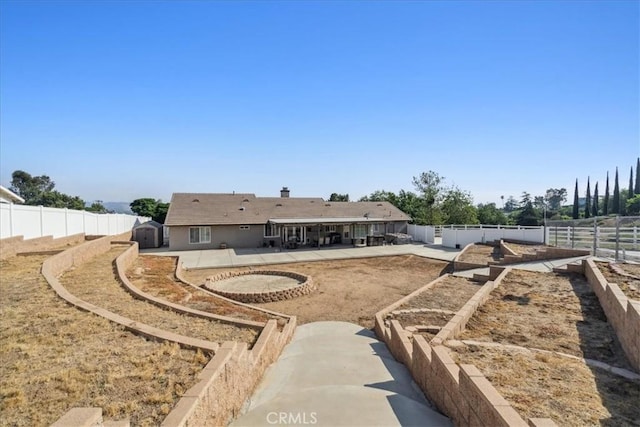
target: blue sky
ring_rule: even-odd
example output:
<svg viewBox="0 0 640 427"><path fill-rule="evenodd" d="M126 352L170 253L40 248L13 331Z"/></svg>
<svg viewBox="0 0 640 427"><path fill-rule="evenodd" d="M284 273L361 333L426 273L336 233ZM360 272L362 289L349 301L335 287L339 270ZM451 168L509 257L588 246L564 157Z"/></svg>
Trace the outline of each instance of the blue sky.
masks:
<svg viewBox="0 0 640 427"><path fill-rule="evenodd" d="M328 196L333 192L348 193L353 200L377 190L412 190L411 177L431 169L474 196L475 202L500 202L500 195L541 194L548 188L567 187L571 199L576 177L584 191L587 176L600 182L618 166L623 187L640 152L640 1L430 1L392 2L354 1L277 2L151 1L0 1L0 183L8 187L14 170L50 175L59 191L91 200L128 201L145 196L169 200L172 192L251 192L261 196L277 196L282 185L290 187L292 196Z"/></svg>

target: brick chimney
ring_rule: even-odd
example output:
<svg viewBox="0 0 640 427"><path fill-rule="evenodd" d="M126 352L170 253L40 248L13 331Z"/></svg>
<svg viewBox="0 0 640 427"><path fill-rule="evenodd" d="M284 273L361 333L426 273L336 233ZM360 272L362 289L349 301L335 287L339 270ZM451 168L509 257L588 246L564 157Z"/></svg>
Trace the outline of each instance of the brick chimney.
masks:
<svg viewBox="0 0 640 427"><path fill-rule="evenodd" d="M290 191L289 191L288 187L283 187L280 192L281 194L281 198L289 198Z"/></svg>

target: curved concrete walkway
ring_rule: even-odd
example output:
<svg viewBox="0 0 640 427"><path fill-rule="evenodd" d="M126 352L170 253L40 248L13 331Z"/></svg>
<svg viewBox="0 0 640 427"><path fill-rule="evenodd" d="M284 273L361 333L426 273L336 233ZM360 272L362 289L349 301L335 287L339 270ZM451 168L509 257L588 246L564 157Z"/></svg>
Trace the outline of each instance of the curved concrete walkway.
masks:
<svg viewBox="0 0 640 427"><path fill-rule="evenodd" d="M285 349L276 363L269 368L242 415L231 426L303 425L337 426L452 426L450 420L432 408L412 379L407 369L393 358L385 344L377 340L372 332L352 323L329 321L309 323L298 327L291 342Z"/></svg>

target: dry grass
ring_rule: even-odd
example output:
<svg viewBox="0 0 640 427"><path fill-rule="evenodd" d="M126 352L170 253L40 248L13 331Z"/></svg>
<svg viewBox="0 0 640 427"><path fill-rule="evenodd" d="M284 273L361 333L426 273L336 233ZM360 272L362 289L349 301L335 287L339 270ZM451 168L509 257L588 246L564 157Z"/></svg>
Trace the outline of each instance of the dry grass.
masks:
<svg viewBox="0 0 640 427"><path fill-rule="evenodd" d="M603 274L606 280L610 283L616 283L628 298L640 301L640 279L630 277L619 274L612 269L611 268L609 263L605 262L596 262L598 268ZM640 277L640 265L619 263L616 265L626 273Z"/></svg>
<svg viewBox="0 0 640 427"><path fill-rule="evenodd" d="M123 252L129 246L125 245L114 245L110 251L95 257L86 263L63 274L60 279L61 283L73 294L79 298L138 322L144 323L164 330L191 337L215 342L232 341L239 341L251 344L255 341L258 332L251 328L245 328L201 318L183 315L134 298L124 289L116 278L114 263L115 258Z"/></svg>
<svg viewBox="0 0 640 427"><path fill-rule="evenodd" d="M240 319L265 322L271 318L276 318L265 313L240 306L214 296L206 292L180 282L175 277L177 258L153 256L140 256L127 273L127 277L131 280L132 284L147 293L160 298L195 309L216 314Z"/></svg>
<svg viewBox="0 0 640 427"><path fill-rule="evenodd" d="M258 306L282 313L297 316L299 324L327 320L338 320L356 323L367 328L373 328L375 313L413 291L425 285L439 276L447 269L448 263L419 257L411 255L390 257L281 264L272 268L294 271L311 277L319 288L311 294L284 301L262 304ZM187 279L194 283L203 283L206 278L224 271L247 271L247 268L195 270L187 272Z"/></svg>
<svg viewBox="0 0 640 427"><path fill-rule="evenodd" d="M552 418L559 426L586 426L599 425L615 427L640 425L640 384L618 377L598 368L590 368L582 362L551 354L529 353L510 349L467 346L456 347L452 355L458 363L475 364L506 400L524 417Z"/></svg>
<svg viewBox="0 0 640 427"><path fill-rule="evenodd" d="M630 368L595 295L582 275L564 275L512 270L492 293L489 299L474 315L467 324L467 329L458 338L464 340L484 341L566 353L574 356L597 360L617 367ZM452 348L458 362L474 364L481 370L504 397L525 417L550 417L559 425L638 425L640 421L640 384L608 373L596 368L591 369L584 362L555 355L525 352L511 349L469 345Z"/></svg>
<svg viewBox="0 0 640 427"><path fill-rule="evenodd" d="M454 276L450 276L440 281L434 286L407 301L395 310L424 309L434 309L447 310L452 312L456 312L480 289L481 285L477 282L464 278ZM403 327L416 326L434 326L441 327L445 326L454 315L449 313L431 312L419 312L389 313L385 318L398 320ZM421 332L420 334L430 340L437 334L433 332Z"/></svg>
<svg viewBox="0 0 640 427"><path fill-rule="evenodd" d="M132 425L147 426L158 425L173 407L182 393L195 383L197 375L208 361L210 357L199 352L181 349L176 345L151 342L130 333L100 317L81 311L63 302L50 288L40 273L41 264L47 256L19 256L0 261L0 305L2 313L0 330L0 426L48 426L71 408L90 406L103 408L105 420L131 417Z"/></svg>
<svg viewBox="0 0 640 427"><path fill-rule="evenodd" d="M487 265L491 261L499 261L501 257L500 247L493 246L486 244L474 244L465 250L462 254L459 259L460 262L483 264Z"/></svg>

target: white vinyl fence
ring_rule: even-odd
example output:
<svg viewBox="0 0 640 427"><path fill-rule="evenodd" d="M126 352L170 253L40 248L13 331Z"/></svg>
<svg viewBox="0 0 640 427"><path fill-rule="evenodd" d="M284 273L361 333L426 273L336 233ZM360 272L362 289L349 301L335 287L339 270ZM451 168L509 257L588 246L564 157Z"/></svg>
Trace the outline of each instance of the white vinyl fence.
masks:
<svg viewBox="0 0 640 427"><path fill-rule="evenodd" d="M2 203L0 207L0 238L6 238L20 235L27 239L51 235L56 238L82 233L89 235L113 235L122 233L132 229L135 225L149 221L151 218L122 214L99 214L83 211L35 206L8 204Z"/></svg>
<svg viewBox="0 0 640 427"><path fill-rule="evenodd" d="M412 240L415 241L431 244L433 244L435 239L435 226L425 226L410 224L408 224L407 233L412 236Z"/></svg>
<svg viewBox="0 0 640 427"><path fill-rule="evenodd" d="M506 226L484 225L452 225L446 226L442 229L442 245L446 247L457 248L462 248L470 243L481 243L504 239L517 240L535 243L544 243L544 226Z"/></svg>

